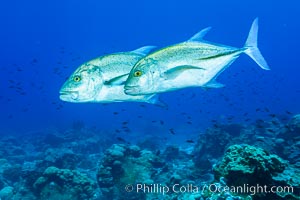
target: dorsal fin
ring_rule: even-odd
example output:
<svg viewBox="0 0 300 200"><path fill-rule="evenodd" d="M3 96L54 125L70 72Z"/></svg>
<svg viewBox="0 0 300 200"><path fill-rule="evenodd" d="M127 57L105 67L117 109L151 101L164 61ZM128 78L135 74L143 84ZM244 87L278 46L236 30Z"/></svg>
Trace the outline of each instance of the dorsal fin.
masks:
<svg viewBox="0 0 300 200"><path fill-rule="evenodd" d="M146 55L155 48L157 47L155 46L143 46L143 47L136 49L132 51L131 52L139 54Z"/></svg>
<svg viewBox="0 0 300 200"><path fill-rule="evenodd" d="M191 37L188 41L203 41L203 38L208 32L211 28L212 27L207 27L203 29Z"/></svg>

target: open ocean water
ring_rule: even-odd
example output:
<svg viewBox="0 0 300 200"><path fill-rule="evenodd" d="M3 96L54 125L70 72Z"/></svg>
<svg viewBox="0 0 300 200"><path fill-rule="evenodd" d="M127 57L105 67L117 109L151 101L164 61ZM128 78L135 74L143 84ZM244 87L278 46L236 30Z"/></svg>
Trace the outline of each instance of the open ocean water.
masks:
<svg viewBox="0 0 300 200"><path fill-rule="evenodd" d="M81 200L92 199L99 200L168 199L172 200L229 199L300 199L300 68L299 64L300 4L297 0L283 1L259 1L215 0L209 1L197 0L176 1L166 0L98 1L94 0L52 1L22 1L12 0L1 3L0 14L1 79L0 84L0 200L36 200ZM146 103L136 102L90 103L74 103L62 101L59 97L60 88L72 73L82 64L97 57L117 52L131 51L146 45L155 45L157 49L186 41L204 27L212 27L205 37L206 41L240 48L244 46L252 21L259 17L258 47L272 70L263 70L247 55L243 54L218 76L217 80L226 86L222 88L204 89L199 87L187 88L159 94L159 98L167 105L162 107Z"/></svg>

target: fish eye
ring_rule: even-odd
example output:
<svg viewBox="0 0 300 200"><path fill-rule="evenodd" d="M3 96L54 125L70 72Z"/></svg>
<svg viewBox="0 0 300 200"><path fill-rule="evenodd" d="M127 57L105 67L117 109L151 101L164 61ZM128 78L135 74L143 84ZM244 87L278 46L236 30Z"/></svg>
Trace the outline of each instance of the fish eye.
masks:
<svg viewBox="0 0 300 200"><path fill-rule="evenodd" d="M140 71L135 71L134 74L135 77L138 77L142 75L142 72Z"/></svg>
<svg viewBox="0 0 300 200"><path fill-rule="evenodd" d="M73 79L73 81L77 82L81 81L81 77L77 75L78 76L74 76Z"/></svg>

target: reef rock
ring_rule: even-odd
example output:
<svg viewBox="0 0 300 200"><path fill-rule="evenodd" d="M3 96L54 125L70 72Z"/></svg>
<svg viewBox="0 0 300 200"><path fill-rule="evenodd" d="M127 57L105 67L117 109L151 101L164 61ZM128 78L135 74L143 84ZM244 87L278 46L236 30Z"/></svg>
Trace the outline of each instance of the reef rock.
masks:
<svg viewBox="0 0 300 200"><path fill-rule="evenodd" d="M159 162L159 159L150 151L146 150L142 150L137 146L131 146L123 144L114 144L111 148L107 149L106 153L100 163L97 174L97 181L103 195L106 199L133 199L142 200L146 198L145 193L127 192L125 188L128 185L133 186L138 183L150 184L154 182L151 178L151 174L155 169L152 164Z"/></svg>
<svg viewBox="0 0 300 200"><path fill-rule="evenodd" d="M270 154L265 150L248 145L231 145L227 150L222 160L217 164L213 168L215 175L216 180L222 177L225 177L227 185L232 186L255 186L259 185L263 187L265 186L291 187L290 186L294 187L294 192L289 191L278 193L266 192L262 192L255 194L254 199L281 199L285 197L289 197L289 199L299 199L299 171L288 164L288 162L273 154Z"/></svg>
<svg viewBox="0 0 300 200"><path fill-rule="evenodd" d="M300 114L298 114L293 117L289 122L289 123L282 128L277 138L277 140L281 141L281 143L277 145L278 153L281 157L290 161L290 163L294 164L298 163L299 166L300 164Z"/></svg>
<svg viewBox="0 0 300 200"><path fill-rule="evenodd" d="M216 127L208 129L205 133L200 135L198 140L195 146L193 154L195 155L193 160L196 166L199 171L206 172L211 171L212 166L215 160L222 157L227 147L233 142L233 138L238 138L242 131L243 131L243 127L239 125L234 124L230 125L219 125ZM216 144L218 144L218 148L216 148Z"/></svg>
<svg viewBox="0 0 300 200"><path fill-rule="evenodd" d="M143 200L164 199L168 200L183 199L188 199L189 194L182 192L176 192L172 191L172 186L177 184L183 190L189 188L188 185L200 185L203 180L195 171L195 166L191 156L189 149L182 149L175 146L169 146L163 151L158 150L154 151L146 150L134 145L120 144L114 144L111 148L107 149L99 164L97 175L97 179L99 187L103 195L101 199L110 200L112 199L117 200L131 199L129 200ZM161 192L164 186L169 186L169 191L165 193ZM138 185L142 188L138 191L137 189ZM194 199L198 199L196 195Z"/></svg>
<svg viewBox="0 0 300 200"><path fill-rule="evenodd" d="M12 199L13 195L14 189L13 187L7 186L8 187L4 187L1 191L0 189L0 199L3 200L8 200Z"/></svg>
<svg viewBox="0 0 300 200"><path fill-rule="evenodd" d="M245 184L254 185L259 182L260 183L269 183L273 175L283 172L287 164L284 160L277 156L272 154L271 155L265 150L248 145L231 145L227 150L221 162L214 166L213 170L217 179L221 177L225 177L228 181L227 183L230 185L240 185Z"/></svg>
<svg viewBox="0 0 300 200"><path fill-rule="evenodd" d="M48 161L48 166L55 166L60 168L69 169L75 169L77 164L80 159L80 155L74 153L73 151L66 148L57 149L51 148L50 148L45 152L44 157L44 159L47 163Z"/></svg>
<svg viewBox="0 0 300 200"><path fill-rule="evenodd" d="M293 117L290 121L288 125L291 126L289 127L296 131L298 131L299 134L300 130L300 114L298 114L294 116Z"/></svg>
<svg viewBox="0 0 300 200"><path fill-rule="evenodd" d="M43 176L39 177L35 182L33 186L36 194L40 199L55 200L59 199L62 200L72 199L73 200L84 200L91 199L95 193L96 183L85 175L75 170L64 169L60 169L52 166L53 167L49 167L44 171Z"/></svg>

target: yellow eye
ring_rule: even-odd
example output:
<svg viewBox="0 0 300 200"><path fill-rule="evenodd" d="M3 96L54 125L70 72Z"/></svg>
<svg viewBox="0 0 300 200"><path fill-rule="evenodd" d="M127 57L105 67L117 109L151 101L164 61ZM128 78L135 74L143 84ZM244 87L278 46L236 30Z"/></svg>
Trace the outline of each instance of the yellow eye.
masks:
<svg viewBox="0 0 300 200"><path fill-rule="evenodd" d="M138 77L142 75L142 72L140 71L135 71L134 74L135 77Z"/></svg>
<svg viewBox="0 0 300 200"><path fill-rule="evenodd" d="M77 82L81 81L81 77L79 76L74 76L73 81Z"/></svg>

